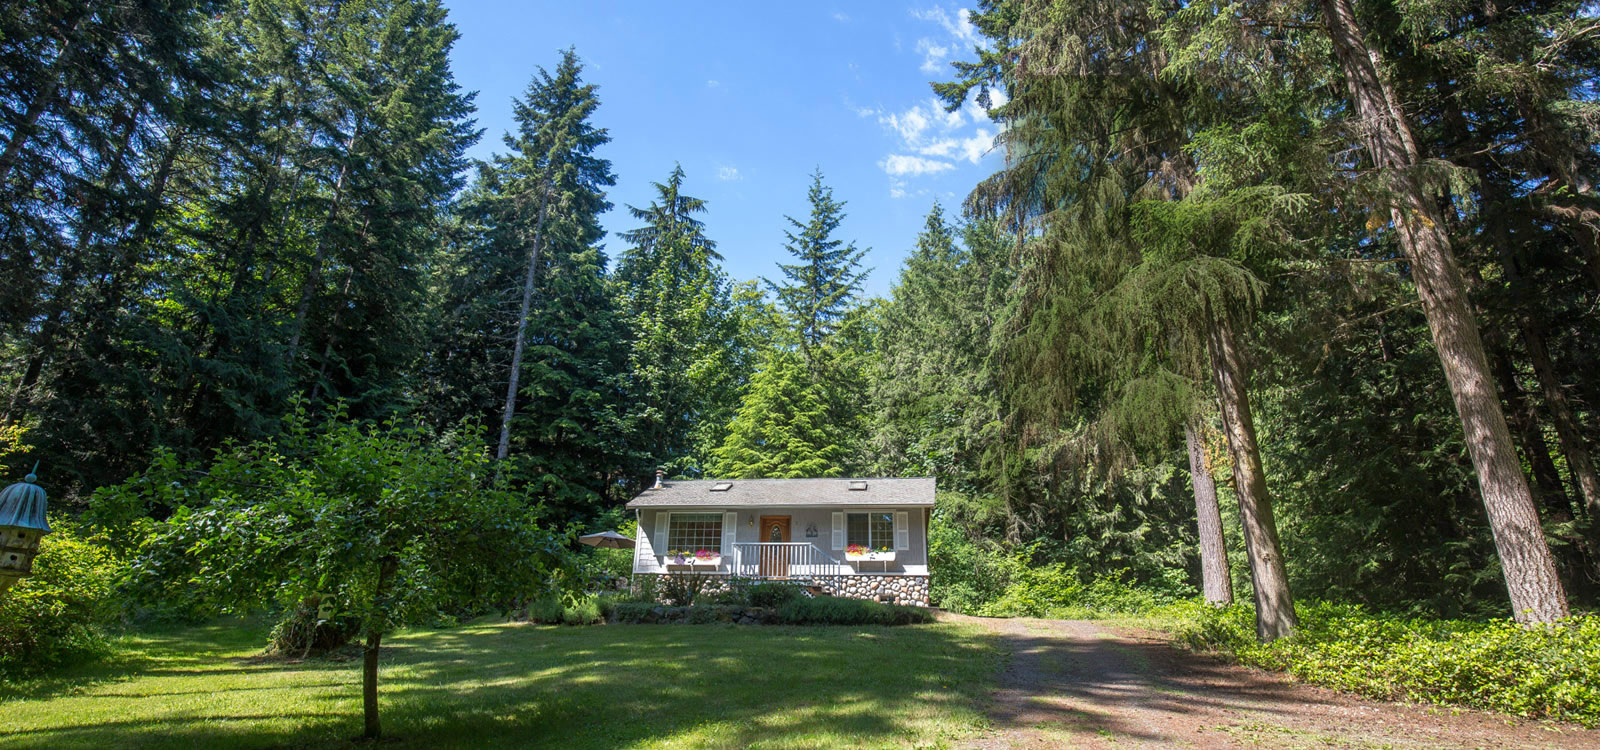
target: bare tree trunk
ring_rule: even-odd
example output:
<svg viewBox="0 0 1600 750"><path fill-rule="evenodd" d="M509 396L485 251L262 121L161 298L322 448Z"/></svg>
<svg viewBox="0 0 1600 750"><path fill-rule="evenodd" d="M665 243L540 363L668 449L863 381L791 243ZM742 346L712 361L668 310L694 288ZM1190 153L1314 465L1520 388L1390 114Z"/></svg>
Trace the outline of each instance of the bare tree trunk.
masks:
<svg viewBox="0 0 1600 750"><path fill-rule="evenodd" d="M1200 552L1203 594L1208 602L1220 605L1231 604L1233 600L1231 574L1228 562L1223 528L1214 480L1207 466L1204 447L1192 421L1185 424L1185 438L1198 523L1198 543Z"/></svg>
<svg viewBox="0 0 1600 750"><path fill-rule="evenodd" d="M1212 312L1209 339L1212 368L1217 388L1223 425L1229 446L1254 592L1258 638L1268 642L1289 635L1297 625L1297 618L1255 433L1248 395L1248 369L1228 317Z"/></svg>
<svg viewBox="0 0 1600 750"><path fill-rule="evenodd" d="M1415 172L1421 160L1403 111L1382 73L1384 64L1377 50L1367 46L1350 0L1321 0L1325 21L1355 109L1377 167L1386 171L1393 200L1389 214L1408 260L1437 351L1462 424L1502 564L1515 618L1520 622L1550 622L1568 615L1566 598L1495 389L1480 335L1466 296L1464 282L1444 228L1444 219L1436 202L1425 192Z"/></svg>
<svg viewBox="0 0 1600 750"><path fill-rule="evenodd" d="M1523 456L1531 468L1538 502L1548 509L1570 514L1569 500L1558 472L1551 458L1533 406L1517 381L1509 356L1496 344L1491 362L1501 393L1509 407L1508 422L1520 437ZM1491 338L1486 330L1485 339Z"/></svg>
<svg viewBox="0 0 1600 750"><path fill-rule="evenodd" d="M394 574L398 568L398 560L392 556L387 556L380 561L373 599L375 613L371 614L363 654L363 687L364 739L378 739L381 735L381 726L378 708L378 672L381 641L387 625L387 599Z"/></svg>
<svg viewBox="0 0 1600 750"><path fill-rule="evenodd" d="M297 356L311 301L321 280L321 275L328 251L328 234L331 230L343 200L349 168L349 161L358 136L358 132L353 132L345 145L345 158L337 177L332 198L318 238L313 258L302 285L295 311L290 342L286 352L291 361Z"/></svg>
<svg viewBox="0 0 1600 750"><path fill-rule="evenodd" d="M377 630L368 633L363 652L363 688L364 738L375 739L381 737L381 725L378 707L378 678L379 656L382 637L382 632Z"/></svg>
<svg viewBox="0 0 1600 750"><path fill-rule="evenodd" d="M520 309L518 318L507 390L496 456L497 460L504 460L508 456L511 426L514 415L522 360L524 354L527 323L531 310L536 280L536 275L545 222L548 214L549 190L541 200L539 215L530 246L529 262L526 271Z"/></svg>
<svg viewBox="0 0 1600 750"><path fill-rule="evenodd" d="M1600 517L1600 477L1596 473L1595 465L1557 375L1546 345L1542 329L1531 314L1523 317L1522 330L1525 344L1550 417L1555 427L1560 447L1567 460L1567 464L1578 485L1582 497L1591 517Z"/></svg>

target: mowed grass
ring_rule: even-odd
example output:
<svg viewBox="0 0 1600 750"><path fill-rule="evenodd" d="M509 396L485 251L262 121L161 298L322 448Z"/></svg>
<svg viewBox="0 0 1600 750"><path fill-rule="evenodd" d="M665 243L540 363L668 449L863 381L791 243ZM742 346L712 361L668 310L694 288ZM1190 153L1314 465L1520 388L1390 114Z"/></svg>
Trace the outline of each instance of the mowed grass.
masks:
<svg viewBox="0 0 1600 750"><path fill-rule="evenodd" d="M982 729L984 696L997 667L997 645L979 629L952 623L899 627L608 626L560 627L485 622L451 629L407 632L386 640L380 678L380 705L388 747L734 748L942 746ZM361 732L360 662L319 660L291 663L258 659L265 632L259 626L225 623L195 629L128 636L115 660L0 688L0 748L343 747Z"/></svg>

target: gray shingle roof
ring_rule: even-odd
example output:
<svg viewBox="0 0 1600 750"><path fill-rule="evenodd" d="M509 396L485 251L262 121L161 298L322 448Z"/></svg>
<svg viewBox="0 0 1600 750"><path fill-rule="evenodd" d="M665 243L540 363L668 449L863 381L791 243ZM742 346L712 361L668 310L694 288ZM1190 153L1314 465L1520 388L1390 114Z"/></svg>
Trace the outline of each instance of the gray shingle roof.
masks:
<svg viewBox="0 0 1600 750"><path fill-rule="evenodd" d="M758 506L781 507L808 506L934 506L936 480L932 477L912 478L856 478L709 480L664 480L662 489L647 489L626 505L628 509L679 506ZM866 490L850 490L851 482L866 482ZM712 487L719 484L732 484L726 491L712 491Z"/></svg>

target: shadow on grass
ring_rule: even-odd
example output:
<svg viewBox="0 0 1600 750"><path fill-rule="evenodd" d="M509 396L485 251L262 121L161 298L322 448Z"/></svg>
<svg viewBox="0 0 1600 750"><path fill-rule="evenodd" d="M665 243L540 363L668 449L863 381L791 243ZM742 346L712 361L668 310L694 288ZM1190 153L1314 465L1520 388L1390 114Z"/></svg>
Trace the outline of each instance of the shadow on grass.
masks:
<svg viewBox="0 0 1600 750"><path fill-rule="evenodd" d="M665 744L717 747L874 745L929 742L969 734L983 723L983 702L996 665L993 637L974 628L946 625L891 628L866 627L609 626L574 628L501 624L402 634L386 643L380 694L385 731L397 746L602 748ZM6 694L6 714L28 713L18 732L0 736L0 746L63 747L277 746L340 747L360 731L359 665L345 661L237 666L239 636L208 629L186 633L187 645L159 644L114 675L63 677L53 685Z"/></svg>

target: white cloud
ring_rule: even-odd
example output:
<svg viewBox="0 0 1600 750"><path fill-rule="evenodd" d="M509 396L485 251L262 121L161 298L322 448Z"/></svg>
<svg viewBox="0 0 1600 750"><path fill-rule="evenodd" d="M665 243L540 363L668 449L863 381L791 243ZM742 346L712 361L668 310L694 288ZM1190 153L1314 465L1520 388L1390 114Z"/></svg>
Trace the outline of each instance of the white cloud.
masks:
<svg viewBox="0 0 1600 750"><path fill-rule="evenodd" d="M971 163L976 164L993 148L994 136L986 128L979 128L973 137L962 140L960 144L961 156Z"/></svg>
<svg viewBox="0 0 1600 750"><path fill-rule="evenodd" d="M955 11L954 16L938 6L924 11L913 10L911 13L913 17L923 21L938 23L944 30L958 41L975 45L980 43L980 35L975 26L971 23L969 10L964 8Z"/></svg>
<svg viewBox="0 0 1600 750"><path fill-rule="evenodd" d="M832 18L839 23L845 23L849 22L850 18L846 13L836 11L832 14Z"/></svg>
<svg viewBox="0 0 1600 750"><path fill-rule="evenodd" d="M717 174L717 179L724 181L738 181L742 180L742 176L736 167L719 167Z"/></svg>
<svg viewBox="0 0 1600 750"><path fill-rule="evenodd" d="M721 82L717 80L709 80L705 83L707 88L716 88L721 86Z"/></svg>
<svg viewBox="0 0 1600 750"><path fill-rule="evenodd" d="M879 162L879 166L889 175L893 177L910 176L919 176L929 174L933 174L955 168L952 163L910 155L892 154Z"/></svg>
<svg viewBox="0 0 1600 750"><path fill-rule="evenodd" d="M944 69L944 63L950 58L950 48L936 43L928 38L920 38L916 44L917 51L925 57L920 69L924 72L931 73L937 73Z"/></svg>

